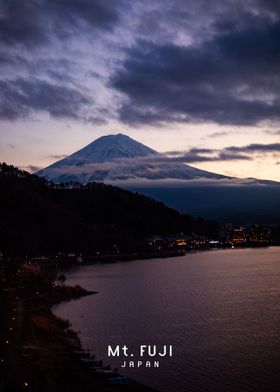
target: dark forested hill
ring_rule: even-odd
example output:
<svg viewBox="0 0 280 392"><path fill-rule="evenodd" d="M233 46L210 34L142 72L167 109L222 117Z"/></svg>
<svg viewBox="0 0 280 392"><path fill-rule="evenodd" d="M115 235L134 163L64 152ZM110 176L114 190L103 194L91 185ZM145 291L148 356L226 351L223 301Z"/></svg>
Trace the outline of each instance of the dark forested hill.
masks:
<svg viewBox="0 0 280 392"><path fill-rule="evenodd" d="M143 246L145 237L156 234L192 233L215 236L219 227L215 223L201 219L195 219L187 215L183 215L159 202L147 197L118 188L98 183L91 183L85 186L74 184L67 184L55 185L26 172L5 164L0 164L0 250L10 254L38 253L64 251L72 251L91 252L97 250L110 251L116 243L120 251L131 251Z"/></svg>

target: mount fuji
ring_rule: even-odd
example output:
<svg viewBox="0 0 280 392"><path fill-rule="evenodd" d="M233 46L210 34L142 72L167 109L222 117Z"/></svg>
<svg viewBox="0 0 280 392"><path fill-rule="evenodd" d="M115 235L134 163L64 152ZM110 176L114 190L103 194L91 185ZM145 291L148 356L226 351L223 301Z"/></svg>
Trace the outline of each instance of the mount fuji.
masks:
<svg viewBox="0 0 280 392"><path fill-rule="evenodd" d="M83 184L94 181L100 181L108 183L123 183L127 182L134 183L159 180L166 181L203 179L226 179L228 177L212 173L192 167L183 163L178 163L167 157L123 134L118 134L101 137L75 153L63 159L36 173L41 176L54 182L69 182L73 181L83 183Z"/></svg>
<svg viewBox="0 0 280 392"><path fill-rule="evenodd" d="M169 206L190 214L217 220L221 222L246 223L280 223L280 184L275 182L252 179L240 179L221 175L198 169L181 162L177 162L167 157L123 134L119 134L101 137L75 153L35 173L55 183L68 182L78 182L84 184L95 181L121 186L123 188L146 195L163 202Z"/></svg>

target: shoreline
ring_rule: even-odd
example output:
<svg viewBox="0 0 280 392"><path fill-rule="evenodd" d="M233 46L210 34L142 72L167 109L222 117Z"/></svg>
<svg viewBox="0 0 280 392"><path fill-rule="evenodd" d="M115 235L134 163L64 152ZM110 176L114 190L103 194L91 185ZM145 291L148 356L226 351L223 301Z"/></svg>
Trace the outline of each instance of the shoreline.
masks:
<svg viewBox="0 0 280 392"><path fill-rule="evenodd" d="M133 261L138 260L145 260L156 259L163 258L161 259L169 258L180 257L195 253L228 250L232 251L236 250L253 249L263 249L273 247L280 247L280 244L267 244L269 245L255 246L246 246L208 247L203 247L195 249L192 249L163 252L159 252L144 254L127 254L113 255L109 254L94 256L85 256L82 261L70 260L65 258L59 260L51 258L48 260L56 264L56 268L63 268L73 266L83 266L101 263L101 264Z"/></svg>
<svg viewBox="0 0 280 392"><path fill-rule="evenodd" d="M6 390L28 390L36 392L62 391L73 392L78 390L108 392L121 388L129 392L156 392L151 388L147 387L119 374L117 370L103 365L102 361L97 360L83 349L77 333L71 329L69 321L58 318L52 312L53 305L88 295L96 294L96 292L87 291L78 286L72 287L66 286L57 288L52 288L48 291L24 298L18 301L23 310L22 338L18 365L15 373L15 366L7 373L6 382L14 383L14 389L9 385Z"/></svg>
<svg viewBox="0 0 280 392"><path fill-rule="evenodd" d="M96 294L96 291L87 291L79 286L71 287L66 286L54 287L50 285L42 285L42 281L31 276L25 282L25 288L15 288L21 286L21 282L13 282L12 285L2 290L0 300L2 307L2 318L1 323L2 335L10 340L10 345L4 345L6 353L2 352L6 362L0 366L0 391L20 391L28 390L36 392L62 391L73 392L82 387L84 391L92 390L110 392L119 388L124 388L129 392L151 392L156 390L124 377L109 367L104 367L102 361L98 361L83 349L77 333L71 329L69 321L58 318L52 312L53 305L90 295ZM40 277L46 279L47 273L43 273ZM8 332L10 326L14 326L12 332ZM109 379L115 377L112 384ZM15 321L10 320L15 315Z"/></svg>
<svg viewBox="0 0 280 392"><path fill-rule="evenodd" d="M234 246L201 247L190 249L181 249L174 251L175 250L143 253L134 253L108 254L90 255L78 256L74 255L61 257L54 256L32 257L29 258L30 262L34 262L42 265L49 263L48 267L52 266L56 269L63 268L69 266L82 266L100 263L112 263L139 260L149 260L151 259L181 257L190 254L202 252L222 250L254 249L261 249L280 246L280 244L271 243L271 244L251 246L242 246L238 245Z"/></svg>

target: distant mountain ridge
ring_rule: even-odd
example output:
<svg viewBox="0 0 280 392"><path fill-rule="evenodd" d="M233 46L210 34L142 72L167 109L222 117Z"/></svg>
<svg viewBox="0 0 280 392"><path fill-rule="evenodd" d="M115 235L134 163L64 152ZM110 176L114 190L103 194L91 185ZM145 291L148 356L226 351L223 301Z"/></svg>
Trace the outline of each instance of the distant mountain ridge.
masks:
<svg viewBox="0 0 280 392"><path fill-rule="evenodd" d="M197 169L182 163L175 163L167 157L123 134L103 136L99 138L82 149L36 173L40 176L57 183L62 182L76 181L84 184L88 182L95 181L109 182L147 180L163 180L167 179L178 180L188 180L200 178L215 179L225 179L229 177Z"/></svg>
<svg viewBox="0 0 280 392"><path fill-rule="evenodd" d="M258 180L254 178L242 179L225 176L197 169L181 162L177 162L136 141L125 135L118 134L101 137L82 149L71 155L38 172L38 175L57 183L64 182L77 182L84 184L94 181L108 183L149 196L163 202L167 205L184 213L189 213L195 216L201 216L221 222L250 223L280 223L280 184L272 181Z"/></svg>
<svg viewBox="0 0 280 392"><path fill-rule="evenodd" d="M147 251L146 237L153 235L163 235L183 232L189 234L194 232L201 235L217 236L219 227L216 223L201 219L196 219L167 207L162 203L145 196L115 187L99 183L92 183L85 186L77 184L69 186L55 185L39 177L0 162L0 250L9 255L30 254L47 254L60 251L94 253L98 251L109 252L114 251L116 244L121 252Z"/></svg>

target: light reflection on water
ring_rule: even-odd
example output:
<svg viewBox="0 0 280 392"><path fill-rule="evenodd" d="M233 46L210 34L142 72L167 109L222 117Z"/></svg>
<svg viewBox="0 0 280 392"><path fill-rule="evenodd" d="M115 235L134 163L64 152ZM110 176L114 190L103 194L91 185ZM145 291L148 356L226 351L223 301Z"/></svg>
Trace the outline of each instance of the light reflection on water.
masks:
<svg viewBox="0 0 280 392"><path fill-rule="evenodd" d="M162 391L182 392L191 391L235 391L258 391L267 392L280 390L280 247L271 248L222 250L189 254L183 257L102 264L80 267L67 272L67 284L78 284L90 290L97 290L98 294L58 305L55 309L56 314L71 321L74 330L81 331L80 336L84 346L88 348L106 363L119 368L123 358L107 358L107 345L127 345L131 351L137 353L140 344L173 345L174 354L172 358L162 358L160 368L122 369L122 373Z"/></svg>

